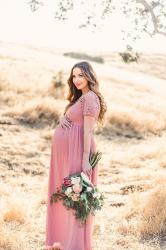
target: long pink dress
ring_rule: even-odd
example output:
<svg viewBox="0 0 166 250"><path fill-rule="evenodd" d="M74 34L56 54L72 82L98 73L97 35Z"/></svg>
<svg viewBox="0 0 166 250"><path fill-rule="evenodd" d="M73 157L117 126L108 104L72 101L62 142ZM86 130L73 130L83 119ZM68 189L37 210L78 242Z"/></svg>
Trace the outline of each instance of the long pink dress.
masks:
<svg viewBox="0 0 166 250"><path fill-rule="evenodd" d="M58 125L55 130L52 140L50 164L48 187L47 213L46 220L46 242L45 240L46 249L52 249L51 246L60 244L62 250L92 250L92 241L93 225L94 216L89 215L85 225L81 226L77 220L76 220L72 210L67 210L63 205L61 200L56 203L50 204L50 197L62 184L63 178L71 174L77 173L82 171L83 145L84 119L84 115L94 116L97 120L100 110L100 104L98 96L90 89L87 93L82 95L67 111L66 115L72 122L72 127L67 129L63 128ZM93 171L91 178L92 184L97 185L98 169L98 164ZM95 152L96 146L93 134L92 136L90 150L91 152Z"/></svg>

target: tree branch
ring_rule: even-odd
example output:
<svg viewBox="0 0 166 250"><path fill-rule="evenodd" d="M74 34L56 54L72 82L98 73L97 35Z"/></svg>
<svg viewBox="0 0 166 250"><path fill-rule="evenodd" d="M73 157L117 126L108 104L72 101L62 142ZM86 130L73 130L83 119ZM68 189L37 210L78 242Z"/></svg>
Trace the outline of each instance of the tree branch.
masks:
<svg viewBox="0 0 166 250"><path fill-rule="evenodd" d="M157 17L155 16L154 9L156 6L152 7L149 3L146 2L148 1L142 0L136 0L136 3L142 4L145 8L150 14L152 19L153 27L154 25L154 30L152 34L150 35L158 34L162 34L160 35L166 36L166 32L159 30L157 25L158 23Z"/></svg>

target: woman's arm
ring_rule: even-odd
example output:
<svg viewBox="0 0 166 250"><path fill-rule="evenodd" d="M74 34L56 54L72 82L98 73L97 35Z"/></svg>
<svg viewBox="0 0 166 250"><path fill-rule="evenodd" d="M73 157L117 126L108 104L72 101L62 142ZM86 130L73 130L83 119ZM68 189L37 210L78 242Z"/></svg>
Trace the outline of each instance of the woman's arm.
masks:
<svg viewBox="0 0 166 250"><path fill-rule="evenodd" d="M82 168L83 172L89 176L89 178L92 173L92 168L89 162L89 158L90 152L91 141L93 134L95 122L95 118L93 116L89 116L85 115L84 118L84 126L83 143L83 153L82 164Z"/></svg>
<svg viewBox="0 0 166 250"><path fill-rule="evenodd" d="M91 145L91 140L93 136L94 128L94 126L98 117L100 110L100 103L98 98L96 94L92 92L90 92L83 96L82 104L84 120L84 135L83 150L82 169L89 177L92 173L92 168L89 162L90 149Z"/></svg>

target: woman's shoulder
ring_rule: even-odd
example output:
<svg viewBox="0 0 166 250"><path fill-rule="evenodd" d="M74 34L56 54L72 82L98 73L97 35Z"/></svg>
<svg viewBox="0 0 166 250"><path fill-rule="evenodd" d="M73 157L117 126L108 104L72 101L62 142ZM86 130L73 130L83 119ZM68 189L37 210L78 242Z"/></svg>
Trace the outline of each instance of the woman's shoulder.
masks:
<svg viewBox="0 0 166 250"><path fill-rule="evenodd" d="M86 93L87 94L82 95L83 99L88 100L92 100L90 101L95 100L99 101L99 97L98 96L94 91L90 90Z"/></svg>
<svg viewBox="0 0 166 250"><path fill-rule="evenodd" d="M98 98L97 94L90 90L85 94L81 96L83 96L82 100L83 100L82 104L83 112L84 115L89 115L93 116L98 117L100 110L100 105L99 96Z"/></svg>

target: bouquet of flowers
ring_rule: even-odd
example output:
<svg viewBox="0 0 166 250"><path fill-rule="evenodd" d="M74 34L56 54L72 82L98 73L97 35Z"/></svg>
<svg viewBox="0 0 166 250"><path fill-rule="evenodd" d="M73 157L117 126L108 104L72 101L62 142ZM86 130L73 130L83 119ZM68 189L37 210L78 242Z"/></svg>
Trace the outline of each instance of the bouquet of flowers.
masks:
<svg viewBox="0 0 166 250"><path fill-rule="evenodd" d="M103 193L99 192L98 188L92 184L88 177L83 172L79 173L70 175L69 176L64 178L63 183L60 189L55 193L53 193L50 200L51 204L54 202L55 203L60 200L63 200L63 204L67 209L71 209L75 210L75 217L80 220L81 224L85 223L86 219L90 213L94 215L96 211L97 210L101 210L101 209L104 204L104 197ZM90 154L89 160L92 167L93 168L95 167L98 162L101 158L101 153L99 152L95 152L97 153Z"/></svg>

